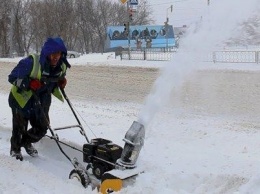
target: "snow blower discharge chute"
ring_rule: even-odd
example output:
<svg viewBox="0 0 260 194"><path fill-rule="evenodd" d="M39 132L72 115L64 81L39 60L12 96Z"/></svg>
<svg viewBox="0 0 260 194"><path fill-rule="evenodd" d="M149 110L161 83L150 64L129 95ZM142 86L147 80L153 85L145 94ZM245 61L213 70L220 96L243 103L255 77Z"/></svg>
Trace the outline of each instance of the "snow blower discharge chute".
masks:
<svg viewBox="0 0 260 194"><path fill-rule="evenodd" d="M125 185L131 183L130 178L134 177L143 171L135 165L142 147L144 143L145 131L144 127L141 123L134 121L126 133L123 140L125 144L123 148L109 140L101 138L96 138L89 141L77 115L73 108L71 103L64 90L60 89L63 95L68 104L78 123L77 125L62 127L53 129L48 125L51 135L51 136L45 135L54 140L63 154L72 164L75 168L69 173L69 178L77 178L85 188L89 185L94 189L97 187L100 193L105 194L120 190ZM82 150L79 149L59 140L58 135L54 133L55 131L72 128L76 128L77 126L80 130L80 134L84 136L87 142L83 145ZM66 154L61 146L61 144L83 153L83 162L87 164L85 168L75 157L72 159ZM38 97L34 94L36 100L40 109L43 111Z"/></svg>

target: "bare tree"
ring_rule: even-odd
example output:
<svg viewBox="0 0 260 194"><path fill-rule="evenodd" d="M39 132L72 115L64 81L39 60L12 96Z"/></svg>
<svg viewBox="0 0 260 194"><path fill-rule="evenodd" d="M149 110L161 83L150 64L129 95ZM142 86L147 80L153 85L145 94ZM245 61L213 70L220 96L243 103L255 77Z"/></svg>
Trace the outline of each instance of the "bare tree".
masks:
<svg viewBox="0 0 260 194"><path fill-rule="evenodd" d="M9 52L10 46L10 33L11 15L11 7L12 1L6 0L2 0L0 8L0 56L7 57Z"/></svg>
<svg viewBox="0 0 260 194"><path fill-rule="evenodd" d="M150 6L148 4L147 0L143 0L142 2L141 0L139 7L138 5L138 10L135 14L135 15L134 19L132 23L134 24L132 25L147 25L153 23L154 21L150 16L152 15L152 11Z"/></svg>
<svg viewBox="0 0 260 194"><path fill-rule="evenodd" d="M92 18L92 9L93 5L92 0L79 0L77 1L76 2L76 11L78 14L78 19L79 21L78 26L80 30L81 37L83 41L82 40L82 45L83 51L84 49L86 53L91 52L91 41L92 31L90 19Z"/></svg>
<svg viewBox="0 0 260 194"><path fill-rule="evenodd" d="M116 25L122 25L128 21L128 15L126 6L121 4L121 3L108 0L24 0L2 0L0 10L0 54L7 56L13 45L16 52L22 55L25 53L34 52L39 52L44 40L48 37L59 36L64 40L68 48L69 49L78 50L82 52L102 52L104 47L106 36L106 30L107 26ZM153 21L148 17L151 13L148 8L146 0L140 2L139 8L131 24L147 24Z"/></svg>
<svg viewBox="0 0 260 194"><path fill-rule="evenodd" d="M28 17L29 17L28 11L27 2L26 2L22 0L17 0L13 6L13 16L14 20L13 25L13 51L16 51L20 57L24 55L24 52L28 52L26 48L30 48L29 47L27 44L27 38L28 36L29 38L30 34L27 29L28 29L29 23Z"/></svg>

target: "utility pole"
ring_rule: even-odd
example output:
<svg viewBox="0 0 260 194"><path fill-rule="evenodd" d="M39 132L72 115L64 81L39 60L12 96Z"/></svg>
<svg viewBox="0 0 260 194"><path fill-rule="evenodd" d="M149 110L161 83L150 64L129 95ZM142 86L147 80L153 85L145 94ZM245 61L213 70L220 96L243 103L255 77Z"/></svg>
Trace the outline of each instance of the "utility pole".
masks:
<svg viewBox="0 0 260 194"><path fill-rule="evenodd" d="M131 48L130 41L130 21L132 17L131 13L130 12L130 4L128 0L127 3L127 11L128 15L127 28L128 42L128 51L129 61L130 59L130 48L131 50L130 46Z"/></svg>
<svg viewBox="0 0 260 194"><path fill-rule="evenodd" d="M125 27L124 31L127 33L128 41L128 49L129 61L130 59L130 54L131 46L130 37L131 39L130 32L130 26L131 22L133 19L133 14L135 11L135 9L133 7L138 5L138 0L120 0L123 4L128 3L126 4L127 6L127 15L128 13L127 21L124 25Z"/></svg>
<svg viewBox="0 0 260 194"><path fill-rule="evenodd" d="M168 52L168 25L169 27L168 21L169 23L168 10L170 9L172 13L173 9L173 5L171 5L168 9L167 7L166 14L166 21L164 27L165 27L165 31L166 35L165 33L166 41L166 49Z"/></svg>

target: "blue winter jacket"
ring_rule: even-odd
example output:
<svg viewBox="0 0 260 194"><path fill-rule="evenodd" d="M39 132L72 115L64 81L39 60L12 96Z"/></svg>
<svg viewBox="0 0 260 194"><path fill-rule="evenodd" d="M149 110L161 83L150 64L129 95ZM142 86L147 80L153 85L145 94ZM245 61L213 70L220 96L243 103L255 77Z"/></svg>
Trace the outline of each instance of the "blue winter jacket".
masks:
<svg viewBox="0 0 260 194"><path fill-rule="evenodd" d="M71 67L66 58L67 54L67 50L61 38L48 38L44 44L42 48L39 61L41 66L42 76L48 79L51 78L57 78L57 74L58 76L62 70L61 67L62 63L65 63L67 67ZM29 56L21 60L20 60L16 67L13 69L8 78L8 81L22 90L29 90L30 75L33 67L33 58ZM46 84L41 88L37 91L40 98L43 103L46 103L46 106L49 106L51 102L50 96L53 89L57 87L57 83L51 82ZM48 57L51 53L59 52L62 51L62 56L59 61L55 68L51 68L50 63ZM15 101L11 93L9 99L9 104L11 108L19 108L18 104ZM28 103L24 109L25 112L31 109L32 103Z"/></svg>
<svg viewBox="0 0 260 194"><path fill-rule="evenodd" d="M44 44L41 51L40 58L40 63L42 67L42 69L44 69L44 65L49 62L47 58L50 54L61 51L62 53L61 63L62 62L63 62L68 66L66 67L70 67L70 65L67 60L66 58L67 54L67 50L61 38L48 38L46 42ZM22 79L29 75L32 69L33 65L33 61L31 57L27 57L23 59L22 59L18 64L13 70L9 76L9 77L8 81L13 84L17 79Z"/></svg>

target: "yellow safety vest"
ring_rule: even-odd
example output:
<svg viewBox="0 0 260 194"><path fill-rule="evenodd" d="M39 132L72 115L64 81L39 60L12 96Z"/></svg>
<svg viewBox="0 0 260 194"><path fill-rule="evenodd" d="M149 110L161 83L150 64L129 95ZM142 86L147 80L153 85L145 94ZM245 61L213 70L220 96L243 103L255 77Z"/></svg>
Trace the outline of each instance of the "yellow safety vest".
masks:
<svg viewBox="0 0 260 194"><path fill-rule="evenodd" d="M23 108L24 108L27 103L32 96L32 94L33 94L31 90L25 91L27 90L23 90L20 92L18 92L18 87L14 85L13 85L11 89L11 91L14 97L22 109ZM29 77L33 79L37 79L40 80L41 78L41 66L39 62L39 55L33 54L30 55L33 59L33 67ZM56 97L63 102L64 100L62 95L58 87L56 87L53 92L52 94ZM61 67L62 69L62 70L59 76L60 77L65 74L67 67L63 62Z"/></svg>

